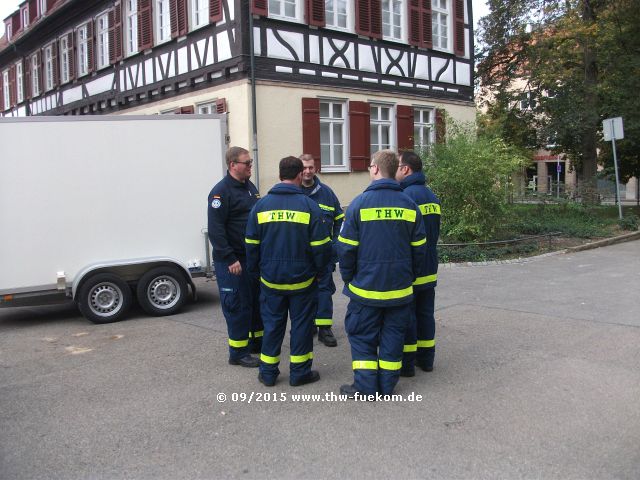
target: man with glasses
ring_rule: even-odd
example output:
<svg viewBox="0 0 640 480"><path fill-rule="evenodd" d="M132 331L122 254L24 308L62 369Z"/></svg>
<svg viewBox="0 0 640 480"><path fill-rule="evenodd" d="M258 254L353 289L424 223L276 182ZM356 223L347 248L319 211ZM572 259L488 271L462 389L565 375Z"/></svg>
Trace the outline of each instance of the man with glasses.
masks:
<svg viewBox="0 0 640 480"><path fill-rule="evenodd" d="M419 156L413 151L405 151L399 155L399 166L396 177L406 195L416 202L421 211L426 230L426 237L427 241L425 245L426 261L423 265L414 283L414 296L412 321L406 335L401 376L411 377L415 375L415 362L424 371L429 372L433 370L435 350L435 328L434 303L438 264L437 245L440 228L440 202L438 198L426 185L426 178L422 168L422 162Z"/></svg>
<svg viewBox="0 0 640 480"><path fill-rule="evenodd" d="M337 238L343 221L344 215L339 200L330 187L320 182L316 175L315 161L313 156L309 154L304 154L299 157L303 164L302 189L306 195L317 203L325 216L327 225L329 225L332 242L332 260L326 269L318 275L318 309L315 320L315 324L318 331L318 340L326 346L331 347L337 346L337 341L331 329L333 322L333 307L332 296L336 290L333 278L333 273L337 259Z"/></svg>
<svg viewBox="0 0 640 480"><path fill-rule="evenodd" d="M354 199L347 210L345 219L339 237L339 258L340 272L345 285L343 293L350 298L345 320L345 326L351 346L354 383L340 387L340 393L349 397L360 395L391 395L399 379L402 362L404 340L411 313L411 304L413 297L413 284L424 260L425 231L421 214L416 204L404 194L395 179L398 163L396 153L390 150L382 150L374 153L369 170L372 182L363 193Z"/></svg>
<svg viewBox="0 0 640 480"><path fill-rule="evenodd" d="M246 149L234 146L226 152L227 176L212 188L208 198L208 235L213 248L213 258L222 309L227 324L229 349L229 364L247 367L258 367L259 361L249 353L260 353L263 331L259 310L258 295L259 287L256 281L251 279L246 267L245 232L249 213L260 197L257 189L250 179L253 161Z"/></svg>

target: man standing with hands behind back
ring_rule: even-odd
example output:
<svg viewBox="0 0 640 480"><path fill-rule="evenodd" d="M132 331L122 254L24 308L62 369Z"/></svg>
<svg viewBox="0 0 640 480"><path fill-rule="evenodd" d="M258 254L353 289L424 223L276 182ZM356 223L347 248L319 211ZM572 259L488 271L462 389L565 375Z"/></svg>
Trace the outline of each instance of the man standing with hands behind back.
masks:
<svg viewBox="0 0 640 480"><path fill-rule="evenodd" d="M258 304L259 284L249 276L246 266L245 233L249 213L260 197L257 188L249 179L251 175L253 162L246 149L236 146L230 148L226 154L226 162L228 170L226 177L213 187L208 198L208 235L213 248L213 257L222 308L227 325L229 340L229 364L247 367L258 367L259 363L258 359L250 355L250 351L260 352L263 331ZM252 346L248 345L251 338Z"/></svg>

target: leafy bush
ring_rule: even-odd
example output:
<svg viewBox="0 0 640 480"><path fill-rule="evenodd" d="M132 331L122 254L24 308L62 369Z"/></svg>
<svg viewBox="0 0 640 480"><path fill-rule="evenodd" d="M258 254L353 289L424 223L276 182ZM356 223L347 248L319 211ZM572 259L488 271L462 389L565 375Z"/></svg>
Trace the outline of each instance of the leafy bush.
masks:
<svg viewBox="0 0 640 480"><path fill-rule="evenodd" d="M627 215L622 218L618 220L618 225L624 230L630 231L634 231L638 230L639 226L639 220L636 215L630 214L632 215Z"/></svg>

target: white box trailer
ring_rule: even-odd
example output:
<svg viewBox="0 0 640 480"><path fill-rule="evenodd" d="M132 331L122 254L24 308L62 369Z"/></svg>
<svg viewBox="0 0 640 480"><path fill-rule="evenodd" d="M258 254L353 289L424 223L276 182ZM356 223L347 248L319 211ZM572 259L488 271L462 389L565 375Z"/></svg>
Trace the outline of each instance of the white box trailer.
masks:
<svg viewBox="0 0 640 480"><path fill-rule="evenodd" d="M211 274L210 249L206 232L208 191L225 175L224 156L227 130L226 117L217 115L172 115L168 116L105 116L2 118L0 124L0 308L50 303L51 299L73 299L85 317L98 324L119 320L125 315L135 295L146 313L167 316L180 309L187 298L189 284L195 299L193 277Z"/></svg>

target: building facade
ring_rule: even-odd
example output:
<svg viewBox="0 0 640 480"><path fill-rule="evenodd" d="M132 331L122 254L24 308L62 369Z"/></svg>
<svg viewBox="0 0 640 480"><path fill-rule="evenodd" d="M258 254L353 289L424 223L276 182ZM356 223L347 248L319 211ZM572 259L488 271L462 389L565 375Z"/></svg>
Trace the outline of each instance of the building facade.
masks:
<svg viewBox="0 0 640 480"><path fill-rule="evenodd" d="M0 110L3 116L112 114L227 113L230 144L246 146L258 158L257 173L262 193L277 181L277 163L284 155L313 154L324 178L346 205L369 181L366 171L370 154L382 148L403 149L426 146L443 138L447 116L462 121L474 121L473 84L473 38L471 0L26 0L5 22L6 33L0 44Z"/></svg>

